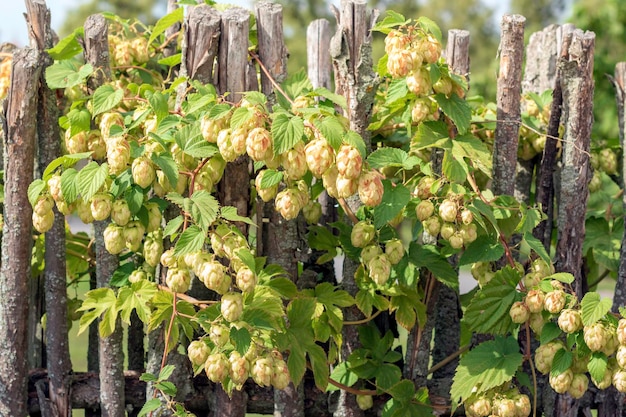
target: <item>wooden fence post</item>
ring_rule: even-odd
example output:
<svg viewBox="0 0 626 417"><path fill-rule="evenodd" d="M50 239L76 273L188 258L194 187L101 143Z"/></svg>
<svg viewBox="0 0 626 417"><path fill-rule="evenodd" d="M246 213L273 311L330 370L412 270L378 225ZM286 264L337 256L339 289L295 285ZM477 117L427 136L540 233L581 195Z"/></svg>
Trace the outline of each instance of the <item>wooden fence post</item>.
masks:
<svg viewBox="0 0 626 417"><path fill-rule="evenodd" d="M67 295L65 245L65 217L54 207L54 220L52 229L45 234L45 301L47 317L46 335L47 367L49 383L50 416L67 417L71 415L70 387L72 366L69 353L67 314ZM38 133L39 141L39 166L44 167L61 155L60 136L58 121L60 111L58 107L56 93L47 87L43 73L45 68L54 62L45 50L53 46L53 37L50 25L50 11L43 0L28 0L26 4L27 10L27 22L30 29L31 43L35 44L40 54L42 66L42 75L39 81Z"/></svg>
<svg viewBox="0 0 626 417"><path fill-rule="evenodd" d="M228 100L235 103L242 97L242 93L249 90L248 42L249 28L249 11L238 7L234 7L222 12L221 29L221 35L218 54L218 90L220 94L229 93ZM250 185L250 159L244 154L231 163L227 164L223 178L219 185L218 193L221 204L236 207L239 215L248 216L250 212L250 194L240 190L247 190ZM215 390L214 417L243 417L246 412L247 395L244 391L233 391L230 397L219 384ZM247 236L247 226L241 223L240 228L244 236Z"/></svg>
<svg viewBox="0 0 626 417"><path fill-rule="evenodd" d="M124 379L123 372L124 358L122 344L122 331L121 322L119 317L114 331L109 337L100 337L99 346L100 403L101 411L104 417L125 417ZM85 21L85 58L95 69L94 76L88 80L88 87L91 93L111 78L108 44L108 24L102 15L92 15ZM94 221L94 227L96 254L96 276L98 288L108 287L111 278L118 265L118 258L107 251L104 244L104 232L110 220Z"/></svg>
<svg viewBox="0 0 626 417"><path fill-rule="evenodd" d="M616 65L615 74L613 81L616 91L616 97L618 112L619 134L620 144L624 150L626 133L625 128L626 91L626 62L621 62ZM620 263L617 282L613 299L613 311L617 311L620 306L626 305L626 229L621 243L620 259ZM626 185L626 152L623 152L622 159L622 183ZM626 209L626 192L622 196L624 209Z"/></svg>
<svg viewBox="0 0 626 417"><path fill-rule="evenodd" d="M372 111L376 88L379 82L373 68L371 49L371 29L378 16L376 9L368 13L366 1L361 0L342 0L340 13L334 9L337 20L337 30L331 40L330 51L335 72L335 92L344 96L347 100L350 129L361 135L369 152L371 146L370 142L371 134L367 129ZM356 417L364 414L357 404L355 395L342 390L339 395L337 410L333 415L344 417ZM342 287L354 297L358 290L353 276L359 264L347 258L344 258ZM355 349L360 346L356 326L344 326L342 354L346 358ZM356 320L363 317L357 307L353 306L344 310L345 320ZM349 198L347 204L352 211L356 211L360 203L358 198Z"/></svg>
<svg viewBox="0 0 626 417"><path fill-rule="evenodd" d="M497 121L495 135L493 163L493 181L492 188L495 195L505 194L510 195L514 194L519 129L521 120L520 100L524 44L524 31L525 17L518 15L504 15L501 24L502 37L500 45L500 66L497 87Z"/></svg>
<svg viewBox="0 0 626 417"><path fill-rule="evenodd" d="M275 103L274 90L272 79L279 83L283 81L286 75L287 52L284 43L282 9L282 5L262 1L257 3L255 8L257 25L258 41L258 56L265 70L260 72L261 90L269 99L270 107ZM267 256L268 263L274 263L283 267L292 281L297 284L298 278L298 250L301 245L300 229L298 224L302 218L291 221L284 220L271 203L263 206L264 217L269 218L269 222L262 222L262 239L263 255ZM304 417L304 399L303 382L296 387L291 383L283 390L274 390L274 417Z"/></svg>
<svg viewBox="0 0 626 417"><path fill-rule="evenodd" d="M0 385L0 416L26 416L27 364L27 344L28 290L27 281L30 276L30 258L32 242L32 209L27 197L27 189L33 178L33 162L35 150L38 81L41 75L41 63L36 49L26 48L15 51L13 56L11 84L4 113L5 185L4 196L4 224L2 242L2 263L0 271L0 374L2 378Z"/></svg>

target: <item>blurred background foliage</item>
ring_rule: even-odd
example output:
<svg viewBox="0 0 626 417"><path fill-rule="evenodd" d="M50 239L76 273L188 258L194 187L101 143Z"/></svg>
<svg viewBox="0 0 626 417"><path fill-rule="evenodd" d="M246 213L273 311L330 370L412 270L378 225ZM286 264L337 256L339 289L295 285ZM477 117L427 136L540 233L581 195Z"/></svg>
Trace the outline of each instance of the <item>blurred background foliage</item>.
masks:
<svg viewBox="0 0 626 417"><path fill-rule="evenodd" d="M471 90L470 95L480 95L489 101L495 100L497 72L497 51L499 40L499 20L503 12L517 13L526 16L526 36L553 23L571 22L580 28L596 32L595 81L595 109L594 140L598 143L613 146L617 145L618 129L616 119L615 93L608 75L613 74L616 62L626 60L626 6L623 0L510 0L507 8L501 5L500 0L369 0L369 5L380 10L381 14L392 9L408 17L428 16L439 24L445 37L449 29L465 29L471 32ZM292 73L306 67L306 27L312 21L319 18L327 18L333 26L335 20L330 6L340 2L328 0L274 0L284 6L284 28L289 54L289 71ZM84 0L77 2L75 8L69 13L61 30L61 35L68 34L74 28L82 24L88 15L101 11L110 11L124 18L135 17L148 24L153 23L166 12L166 0ZM376 61L383 53L383 36L376 33L374 44L374 57ZM238 3L253 7L254 1L239 0Z"/></svg>

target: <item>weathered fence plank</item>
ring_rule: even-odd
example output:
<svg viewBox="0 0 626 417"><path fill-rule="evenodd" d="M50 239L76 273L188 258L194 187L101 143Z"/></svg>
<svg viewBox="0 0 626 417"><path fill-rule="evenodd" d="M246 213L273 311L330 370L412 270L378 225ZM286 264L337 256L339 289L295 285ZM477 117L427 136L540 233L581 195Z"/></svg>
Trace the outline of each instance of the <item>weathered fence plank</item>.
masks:
<svg viewBox="0 0 626 417"><path fill-rule="evenodd" d="M505 194L513 196L515 187L515 172L517 156L519 128L521 120L520 101L522 73L525 17L518 15L505 15L501 22L500 65L497 86L497 121L495 135L493 163L493 180L492 189L495 195Z"/></svg>
<svg viewBox="0 0 626 417"><path fill-rule="evenodd" d="M123 369L124 361L121 320L118 318L115 330L109 337L100 337L99 346L99 371L101 387L101 412L104 417L124 417L125 413L124 386ZM111 74L109 60L108 37L108 24L102 15L91 15L85 23L85 58L96 70L97 75L89 80L88 86L91 93L110 79ZM94 221L96 264L96 276L98 288L104 288L109 286L109 282L118 265L118 258L107 251L104 244L104 231L111 220Z"/></svg>
<svg viewBox="0 0 626 417"><path fill-rule="evenodd" d="M28 186L33 180L35 145L37 130L36 114L37 110L38 87L42 69L37 49L26 48L15 51L13 58L11 84L4 113L4 143L5 155L4 224L2 240L2 263L0 271L0 376L0 416L26 416L27 362L27 323L29 307L27 282L30 275L30 258L32 242L32 210L27 195Z"/></svg>

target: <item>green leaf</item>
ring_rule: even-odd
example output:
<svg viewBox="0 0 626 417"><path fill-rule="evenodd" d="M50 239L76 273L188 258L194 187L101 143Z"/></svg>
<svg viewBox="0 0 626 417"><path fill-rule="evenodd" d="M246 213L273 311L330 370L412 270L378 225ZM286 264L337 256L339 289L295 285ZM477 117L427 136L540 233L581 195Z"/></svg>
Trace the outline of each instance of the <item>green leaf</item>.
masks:
<svg viewBox="0 0 626 417"><path fill-rule="evenodd" d="M125 191L124 197L128 204L131 214L136 215L139 213L143 205L144 198L144 194L141 188L137 185L133 185Z"/></svg>
<svg viewBox="0 0 626 417"><path fill-rule="evenodd" d="M177 232L184 222L184 219L182 215L179 215L168 222L163 232L163 236L165 237L170 236Z"/></svg>
<svg viewBox="0 0 626 417"><path fill-rule="evenodd" d="M541 242L536 238L529 232L523 234L523 241L527 243L529 247L539 255L541 259L545 261L546 263L551 264L551 260L549 255L546 249Z"/></svg>
<svg viewBox="0 0 626 417"><path fill-rule="evenodd" d="M92 153L90 152L86 152L77 154L65 155L55 159L48 165L44 171L42 178L45 180L49 179L57 168L62 167L64 170L73 166L79 161L90 157Z"/></svg>
<svg viewBox="0 0 626 417"><path fill-rule="evenodd" d="M601 299L600 294L595 292L588 292L581 301L581 315L584 326L588 326L595 323L606 315L610 310L612 306L612 301L608 298Z"/></svg>
<svg viewBox="0 0 626 417"><path fill-rule="evenodd" d="M353 372L350 371L348 362L342 362L336 366L335 366L330 376L333 380L339 382L339 383L349 387L353 386L358 380L358 376ZM329 384L326 389L327 392L333 392L341 389L335 386L336 385Z"/></svg>
<svg viewBox="0 0 626 417"><path fill-rule="evenodd" d="M100 165L93 160L79 171L76 178L78 189L84 201L89 201L94 194L100 190L108 175L108 167L106 163Z"/></svg>
<svg viewBox="0 0 626 417"><path fill-rule="evenodd" d="M401 167L405 169L409 170L416 166L419 162L416 158L410 157L407 152L397 148L385 147L378 149L370 154L367 159L367 161L372 169L380 169L389 166Z"/></svg>
<svg viewBox="0 0 626 417"><path fill-rule="evenodd" d="M86 80L88 76L92 74L94 70L90 64L86 64L79 67L76 62L69 60L62 60L55 63L47 68L46 69L45 78L49 88L52 89L62 89L75 86L81 84Z"/></svg>
<svg viewBox="0 0 626 417"><path fill-rule="evenodd" d="M236 351L243 355L247 352L250 346L251 342L251 336L248 330L244 327L238 329L235 327L231 327L230 332L230 339L233 343L235 347Z"/></svg>
<svg viewBox="0 0 626 417"><path fill-rule="evenodd" d="M390 32L393 28L404 25L408 21L403 15L392 10L387 10L385 17L380 21L375 24L372 30L381 32L386 34Z"/></svg>
<svg viewBox="0 0 626 417"><path fill-rule="evenodd" d="M119 266L113 273L110 279L109 284L113 287L120 287L129 284L128 278L135 269L135 265L131 262L127 262Z"/></svg>
<svg viewBox="0 0 626 417"><path fill-rule="evenodd" d="M422 29L430 33L441 43L442 41L442 34L441 30L437 24L432 20L424 16L420 16L417 20L418 23Z"/></svg>
<svg viewBox="0 0 626 417"><path fill-rule="evenodd" d="M438 280L448 286L458 291L459 285L458 274L446 259L439 252L436 246L432 245L420 245L414 242L409 246L409 261L419 268L426 268L431 271Z"/></svg>
<svg viewBox="0 0 626 417"><path fill-rule="evenodd" d="M274 155L279 155L293 148L295 144L301 141L304 131L304 124L302 119L296 115L291 117L286 113L279 113L274 119L272 123L271 132L274 149Z"/></svg>
<svg viewBox="0 0 626 417"><path fill-rule="evenodd" d="M511 330L513 326L509 313L510 308L519 297L516 290L516 286L520 279L520 272L510 267L506 267L494 273L494 277L475 294L467 308L464 315L463 322L468 325L469 329L475 332L494 334L504 334Z"/></svg>
<svg viewBox="0 0 626 417"><path fill-rule="evenodd" d="M143 406L138 415L138 417L143 417L147 415L151 412L157 410L160 406L161 408L162 404L161 399L157 398L155 398L148 400Z"/></svg>
<svg viewBox="0 0 626 417"><path fill-rule="evenodd" d="M324 391L328 385L329 371L328 360L324 349L315 343L307 345L307 352L310 360L316 386L320 391Z"/></svg>
<svg viewBox="0 0 626 417"><path fill-rule="evenodd" d="M405 77L400 79L396 79L391 82L388 88L387 92L386 103L391 104L398 100L406 98L409 92Z"/></svg>
<svg viewBox="0 0 626 417"><path fill-rule="evenodd" d="M452 182L463 184L466 180L469 174L469 167L462 157L455 155L454 149L459 146L453 143L452 151L445 151L442 163L442 170L444 175Z"/></svg>
<svg viewBox="0 0 626 417"><path fill-rule="evenodd" d="M342 139L345 129L344 127L336 116L329 115L320 119L314 119L314 125L321 131L322 135L326 140L335 150L339 149L342 143L343 139Z"/></svg>
<svg viewBox="0 0 626 417"><path fill-rule="evenodd" d="M159 92L155 92L148 97L148 101L157 118L157 123L160 123L163 119L169 115L168 102L168 96L165 95Z"/></svg>
<svg viewBox="0 0 626 417"><path fill-rule="evenodd" d="M182 60L182 53L178 53L173 55L159 59L157 62L159 65L163 65L171 67L173 67L181 64Z"/></svg>
<svg viewBox="0 0 626 417"><path fill-rule="evenodd" d="M307 92L307 96L311 96L322 97L329 100L334 104L344 109L347 109L347 102L345 97L341 95L334 93L323 87L319 87L308 93Z"/></svg>
<svg viewBox="0 0 626 417"><path fill-rule="evenodd" d="M562 348L555 353L553 361L550 374L554 376L562 373L568 370L572 364L573 358L572 353L568 350Z"/></svg>
<svg viewBox="0 0 626 417"><path fill-rule="evenodd" d="M252 118L254 115L253 111L247 107L239 107L234 110L230 120L230 128L234 129L238 128Z"/></svg>
<svg viewBox="0 0 626 417"><path fill-rule="evenodd" d="M371 317L373 308L373 303L374 295L367 290L361 289L357 293L355 299L357 307L361 310L366 317Z"/></svg>
<svg viewBox="0 0 626 417"><path fill-rule="evenodd" d="M90 130L91 124L91 113L87 109L81 108L83 109L72 109L67 115L68 119L70 123L70 135L72 136L80 132L86 132Z"/></svg>
<svg viewBox="0 0 626 417"><path fill-rule="evenodd" d="M385 390L395 385L400 381L402 377L402 373L399 367L395 365L388 363L384 363L376 369L376 386L382 388L380 389Z"/></svg>
<svg viewBox="0 0 626 417"><path fill-rule="evenodd" d="M453 94L449 97L447 97L443 94L435 94L435 99L445 114L453 121L461 135L465 134L469 130L471 119L471 109L468 103L457 95Z"/></svg>
<svg viewBox="0 0 626 417"><path fill-rule="evenodd" d="M238 215L237 212L237 208L232 206L223 206L220 210L220 217L226 220L236 222L241 222L245 223L249 225L256 226L256 224L250 218Z"/></svg>
<svg viewBox="0 0 626 417"><path fill-rule="evenodd" d="M193 193L190 199L193 203L191 210L191 217L203 230L207 230L217 218L219 207L218 201L208 192L204 190L200 190Z"/></svg>
<svg viewBox="0 0 626 417"><path fill-rule="evenodd" d="M61 176L61 189L64 199L69 204L73 203L77 198L79 192L77 183L76 178L78 176L78 172L73 168L68 168L70 169L65 170Z"/></svg>
<svg viewBox="0 0 626 417"><path fill-rule="evenodd" d="M459 260L459 265L465 265L477 262L489 262L499 260L504 254L504 249L502 245L499 241L495 241L487 235L481 235L473 242L468 245Z"/></svg>
<svg viewBox="0 0 626 417"><path fill-rule="evenodd" d="M277 277L279 278L274 278L269 281L265 285L278 293L282 297L286 299L290 299L295 297L297 295L298 291L296 286L290 279L282 277Z"/></svg>
<svg viewBox="0 0 626 417"><path fill-rule="evenodd" d="M559 272L548 276L544 279L558 280L557 281L567 284L572 284L575 280L574 276L570 273L563 272Z"/></svg>
<svg viewBox="0 0 626 417"><path fill-rule="evenodd" d="M409 202L411 198L411 194L408 188L400 184L396 185L388 180L383 180L384 192L382 202L374 210L374 224L376 228L380 228L396 217L404 208Z"/></svg>
<svg viewBox="0 0 626 417"><path fill-rule="evenodd" d="M511 380L522 363L523 359L517 340L510 336L506 338L498 337L493 340L482 343L462 357L456 371L451 389L451 397L453 401L464 400L473 395L477 395Z"/></svg>
<svg viewBox="0 0 626 417"><path fill-rule="evenodd" d="M93 95L93 116L106 112L112 109L118 105L121 101L123 99L124 93L123 89L116 89L111 85L107 84L101 86L97 88Z"/></svg>
<svg viewBox="0 0 626 417"><path fill-rule="evenodd" d="M176 23L182 23L183 21L185 8L179 7L168 14L159 19L155 25L148 41L148 44L152 44L152 43L156 38L167 30L171 26Z"/></svg>
<svg viewBox="0 0 626 417"><path fill-rule="evenodd" d="M268 169L263 172L263 176L261 180L260 185L261 189L269 188L275 185L280 183L283 178L283 172L272 169Z"/></svg>
<svg viewBox="0 0 626 417"><path fill-rule="evenodd" d="M557 338L563 333L559 327L556 322L548 322L543 326L540 337L540 344L546 344L553 340Z"/></svg>
<svg viewBox="0 0 626 417"><path fill-rule="evenodd" d="M236 256L251 270L251 271L256 272L256 264L254 256L250 250L251 249L244 248L240 248L235 251Z"/></svg>
<svg viewBox="0 0 626 417"><path fill-rule="evenodd" d="M77 38L84 36L84 28L81 26L73 31L72 33L59 41L54 47L47 50L48 53L53 60L58 61L67 60L84 51Z"/></svg>
<svg viewBox="0 0 626 417"><path fill-rule="evenodd" d="M99 332L101 336L105 337L113 333L116 324L117 310L115 307L117 300L116 296L112 289L108 288L101 288L89 291L85 294L85 298L81 306L77 311L84 311L79 323L79 334L86 330L93 321L102 316L99 325Z"/></svg>
<svg viewBox="0 0 626 417"><path fill-rule="evenodd" d="M453 148L458 155L467 158L471 161L473 166L477 168L482 172L489 177L491 177L492 171L492 152L483 141L470 134L458 135L453 142Z"/></svg>
<svg viewBox="0 0 626 417"><path fill-rule="evenodd" d="M607 357L604 353L600 352L593 352L589 360L588 365L588 370L592 378L596 381L602 381L607 370L608 361Z"/></svg>
<svg viewBox="0 0 626 417"><path fill-rule="evenodd" d="M169 153L154 154L153 152L151 159L164 173L169 183L173 186L178 183L178 178L179 174L177 164Z"/></svg>
<svg viewBox="0 0 626 417"><path fill-rule="evenodd" d="M361 156L361 157L365 159L367 155L367 151L365 143L362 137L357 132L350 130L343 136L343 142L344 142L352 146L358 150Z"/></svg>
<svg viewBox="0 0 626 417"><path fill-rule="evenodd" d="M181 234L175 246L175 255L178 256L197 251L201 249L204 243L206 235L204 231L197 226L194 225L189 227L184 231Z"/></svg>
<svg viewBox="0 0 626 417"><path fill-rule="evenodd" d="M414 137L411 142L411 149L416 150L433 147L446 148L451 146L451 140L450 140L446 124L440 121L428 121L420 124L417 129Z"/></svg>
<svg viewBox="0 0 626 417"><path fill-rule="evenodd" d="M305 353L299 345L295 344L290 347L292 348L289 356L287 360L287 364L292 381L295 384L299 384L303 377L306 370L306 360Z"/></svg>
<svg viewBox="0 0 626 417"><path fill-rule="evenodd" d="M41 179L36 179L29 185L27 193L30 204L34 207L41 193L46 186L45 182Z"/></svg>

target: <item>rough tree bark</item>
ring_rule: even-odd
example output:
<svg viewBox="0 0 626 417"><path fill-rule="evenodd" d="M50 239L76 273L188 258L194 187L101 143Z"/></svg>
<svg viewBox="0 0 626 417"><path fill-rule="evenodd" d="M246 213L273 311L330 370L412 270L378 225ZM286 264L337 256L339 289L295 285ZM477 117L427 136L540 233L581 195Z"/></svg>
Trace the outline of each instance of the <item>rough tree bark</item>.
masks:
<svg viewBox="0 0 626 417"><path fill-rule="evenodd" d="M626 134L625 127L626 91L626 62L621 62L616 65L615 74L613 81L616 91L616 99L618 111L619 133L620 145L624 148ZM613 305L614 309L626 305L626 229L621 243L620 259L620 263L617 282L613 299ZM622 180L625 185L626 183L626 154L624 151L622 165ZM626 207L626 193L622 195L624 209Z"/></svg>
<svg viewBox="0 0 626 417"><path fill-rule="evenodd" d="M261 70L261 90L269 99L270 105L275 104L274 90L272 79L279 83L283 81L286 75L287 52L284 44L282 10L282 5L263 1L256 4L256 11L259 59L269 74ZM298 250L301 246L300 241L299 225L301 218L290 221L285 220L274 208L272 204L263 205L265 217L269 218L269 222L263 224L263 255L267 256L268 262L277 264L284 268L291 280L297 284L298 278ZM304 408L303 385L294 386L291 382L285 390L274 390L274 417L299 417L304 416Z"/></svg>
<svg viewBox="0 0 626 417"><path fill-rule="evenodd" d="M563 140L561 183L558 191L559 203L557 222L558 238L556 250L555 265L557 272L570 272L575 278L572 288L579 301L583 295L582 247L585 233L585 218L588 193L588 184L591 174L589 155L591 129L593 122L593 93L594 89L593 72L593 62L595 39L595 33L575 30L565 58L559 60L560 81L563 97L563 113L565 129ZM558 416L573 417L578 415L579 400L574 400L568 395L559 395L554 412Z"/></svg>
<svg viewBox="0 0 626 417"><path fill-rule="evenodd" d="M99 343L99 371L101 387L100 397L101 401L101 414L106 417L125 417L124 381L123 372L124 358L122 344L122 331L121 322L119 317L114 331L109 337L101 337ZM86 20L84 28L85 32L85 60L95 68L94 76L89 79L88 86L91 93L111 78L108 43L108 27L105 18L101 15L92 15ZM96 254L96 278L98 288L108 287L111 278L118 265L118 257L110 254L105 248L103 235L109 221L94 221L94 227Z"/></svg>
<svg viewBox="0 0 626 417"><path fill-rule="evenodd" d="M505 194L513 196L515 189L515 174L517 155L519 130L521 119L520 102L524 41L524 31L525 17L518 15L506 15L502 17L501 28L502 36L499 50L500 56L500 65L497 86L497 121L495 135L493 163L493 179L492 189L495 195Z"/></svg>
<svg viewBox="0 0 626 417"><path fill-rule="evenodd" d="M376 10L368 12L366 2L362 0L342 0L340 12L334 9L338 27L331 40L330 49L335 75L335 92L346 98L348 107L346 115L350 122L350 129L362 136L368 150L371 149L370 140L371 136L367 128L369 124L378 79L373 67L371 49L371 28L379 15ZM335 417L352 417L362 416L363 412L356 403L356 396L342 390L339 395ZM359 264L345 257L341 285L354 297L358 290L353 276ZM342 356L347 358L354 349L358 348L359 340L356 326L345 326L343 332ZM363 316L355 305L344 310L345 320L358 320ZM352 211L357 211L359 204L358 198L351 198L346 202Z"/></svg>
<svg viewBox="0 0 626 417"><path fill-rule="evenodd" d="M233 7L222 13L221 28L221 35L218 54L218 90L220 94L230 93L227 99L232 102L237 102L242 96L242 92L248 91L252 81L249 76L248 55L249 11L238 7ZM236 207L238 215L248 216L250 212L250 193L241 191L250 189L250 159L244 154L231 163L227 164L224 175L218 189L219 201L223 205ZM219 384L215 391L215 398L213 412L213 417L241 417L245 416L246 393L242 391L233 391L230 398ZM247 228L245 223L237 224L245 237L247 235Z"/></svg>
<svg viewBox="0 0 626 417"><path fill-rule="evenodd" d="M47 315L46 338L46 347L47 367L49 378L49 396L51 416L67 417L71 414L70 391L72 366L69 351L67 312L67 297L65 247L65 217L54 207L54 221L52 229L46 233L45 244L45 302ZM39 164L42 169L55 159L61 155L60 136L58 121L60 113L55 92L48 88L42 73L39 83L38 131L39 149ZM40 53L43 69L54 62L45 50L53 46L53 36L50 24L50 11L43 0L26 0L27 19L31 41Z"/></svg>
<svg viewBox="0 0 626 417"><path fill-rule="evenodd" d="M0 271L0 415L21 417L26 415L27 363L27 341L28 293L27 281L30 276L30 257L32 242L32 209L27 197L27 189L33 178L33 165L37 127L36 116L37 112L38 82L42 73L38 51L29 47L14 52L12 68L11 85L8 97L5 103L3 130L6 134L4 140L5 157L4 224L2 243L2 265Z"/></svg>
<svg viewBox="0 0 626 417"><path fill-rule="evenodd" d="M553 98L546 136L546 142L540 165L536 176L536 204L540 206L547 216L547 219L543 221L537 226L533 232L534 236L541 241L545 248L550 247L553 224L554 212L554 198L555 194L554 173L556 168L557 154L557 142L562 113L562 92L560 82L560 74L557 67L553 81ZM571 38L571 33L574 29L574 25L568 24L557 29L554 37L558 48L556 52L559 56L563 57L567 52ZM539 80L544 79L539 76Z"/></svg>

